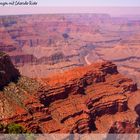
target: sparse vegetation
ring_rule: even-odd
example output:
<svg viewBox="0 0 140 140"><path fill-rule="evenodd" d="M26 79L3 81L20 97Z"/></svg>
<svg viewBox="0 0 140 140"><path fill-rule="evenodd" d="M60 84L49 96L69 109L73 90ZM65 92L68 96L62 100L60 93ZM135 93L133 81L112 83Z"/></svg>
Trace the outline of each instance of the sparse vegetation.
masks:
<svg viewBox="0 0 140 140"><path fill-rule="evenodd" d="M23 103L23 100L25 100L29 97L25 96L25 92L26 94L25 90L26 91L30 93L30 94L34 94L38 89L40 85L39 84L39 83L34 80L31 79L26 77L21 76L16 84L13 82L12 82L7 86L4 88L3 93L8 99L9 97L9 101L11 99L15 102L21 107L25 109L26 109L26 108Z"/></svg>
<svg viewBox="0 0 140 140"><path fill-rule="evenodd" d="M17 86L24 90L25 90L32 93L33 92L37 91L38 87L39 89L40 83L37 82L37 81L30 78L29 78L22 76L19 80L17 84Z"/></svg>
<svg viewBox="0 0 140 140"><path fill-rule="evenodd" d="M0 132L4 130L4 125L2 124L0 124Z"/></svg>
<svg viewBox="0 0 140 140"><path fill-rule="evenodd" d="M28 132L19 124L11 123L6 125L0 124L0 133L14 134L19 134Z"/></svg>
<svg viewBox="0 0 140 140"><path fill-rule="evenodd" d="M4 56L5 54L5 53L0 51L0 56Z"/></svg>
<svg viewBox="0 0 140 140"><path fill-rule="evenodd" d="M24 133L26 132L22 126L18 124L12 123L6 126L7 133L13 134L17 134Z"/></svg>
<svg viewBox="0 0 140 140"><path fill-rule="evenodd" d="M17 134L24 133L26 132L23 127L19 124L12 123L6 126L7 133L13 134Z"/></svg>

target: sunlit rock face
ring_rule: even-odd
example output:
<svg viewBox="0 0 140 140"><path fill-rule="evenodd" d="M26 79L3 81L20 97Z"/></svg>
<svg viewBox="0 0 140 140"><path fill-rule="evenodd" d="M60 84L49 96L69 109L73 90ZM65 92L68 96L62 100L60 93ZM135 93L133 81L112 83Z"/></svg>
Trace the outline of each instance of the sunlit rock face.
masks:
<svg viewBox="0 0 140 140"><path fill-rule="evenodd" d="M133 128L138 132L139 120L139 104L138 100L136 100L140 98L140 92L137 88L137 85L130 79L118 73L117 66L111 62L103 61L84 67L74 68L65 72L61 74L60 73L52 75L46 78L37 79L33 79L21 76L14 82L10 79L9 83L3 87L0 92L0 123L4 124L13 123L17 123L21 125L30 132L35 133L77 133L81 134L86 133L108 133L113 132L115 133L120 132L115 129L114 128L117 121L126 123L129 128L129 122L133 124L132 128L129 129L129 133L133 132ZM15 78L15 71L10 75ZM15 69L12 64L9 70ZM9 63L5 63L5 67L8 67ZM10 71L6 71L7 76ZM2 63L2 59L0 59L0 63ZM7 55L8 59L10 61L9 57Z"/></svg>
<svg viewBox="0 0 140 140"><path fill-rule="evenodd" d="M0 56L0 122L5 124L14 122L22 125L29 131L33 133L120 133L139 133L140 117L139 101L140 99L140 92L137 87L136 80L139 86L139 49L140 42L139 37L140 19L134 20L130 18L118 17L111 17L105 14L63 14L57 15L54 15L5 16L0 17L0 51L6 52L9 56L2 53Z"/></svg>
<svg viewBox="0 0 140 140"><path fill-rule="evenodd" d="M0 17L0 34L1 38L0 45L0 50L7 52L10 56L13 62L18 68L21 73L26 76L33 77L43 77L53 73L62 72L68 69L81 66L95 62L95 61L108 60L114 61L118 66L119 71L125 75L139 83L139 52L140 38L139 40L140 32L139 30L140 26L140 19L137 17L136 19L129 17L112 17L106 14L56 14L54 15L35 15L13 16L6 16Z"/></svg>

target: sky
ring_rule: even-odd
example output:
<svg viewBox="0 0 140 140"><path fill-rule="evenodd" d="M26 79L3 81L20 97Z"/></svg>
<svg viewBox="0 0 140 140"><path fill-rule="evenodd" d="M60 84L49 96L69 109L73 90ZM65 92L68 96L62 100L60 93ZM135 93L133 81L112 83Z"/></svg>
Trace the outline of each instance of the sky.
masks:
<svg viewBox="0 0 140 140"><path fill-rule="evenodd" d="M0 0L0 15L7 15L26 14L38 14L57 13L107 13L115 16L122 15L140 15L140 0L31 0L33 2L38 2L38 4L36 5L17 6L13 5L9 6L11 5L2 6L1 2L12 2L15 0ZM29 2L30 0L18 0L16 1L25 2L25 1Z"/></svg>
<svg viewBox="0 0 140 140"><path fill-rule="evenodd" d="M51 7L55 6L53 7L59 6L61 7L66 6L83 6L81 7L86 6L140 6L140 0L39 0L40 5L51 6Z"/></svg>

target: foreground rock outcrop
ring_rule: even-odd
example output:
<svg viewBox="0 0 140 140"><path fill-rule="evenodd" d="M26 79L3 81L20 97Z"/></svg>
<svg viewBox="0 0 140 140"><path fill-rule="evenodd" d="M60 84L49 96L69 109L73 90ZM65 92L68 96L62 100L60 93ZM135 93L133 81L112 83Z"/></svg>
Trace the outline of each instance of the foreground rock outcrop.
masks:
<svg viewBox="0 0 140 140"><path fill-rule="evenodd" d="M140 98L139 91L136 84L131 80L118 73L117 66L113 63L104 61L104 62L97 63L84 67L79 67L57 75L53 75L47 78L39 79L32 79L25 77L21 76L16 83L11 83L3 89L0 93L0 123L7 124L13 122L22 125L29 131L36 133L101 133L110 132L115 133L114 129L114 125L117 122L126 122L126 124L134 124L131 126L137 130L140 122L139 115L139 101L136 99ZM131 129L129 129L129 133L131 133Z"/></svg>
<svg viewBox="0 0 140 140"><path fill-rule="evenodd" d="M9 56L2 52L0 52L0 89L2 88L9 83L13 81L16 81L18 78L20 74L19 73L19 72L14 66L11 61Z"/></svg>

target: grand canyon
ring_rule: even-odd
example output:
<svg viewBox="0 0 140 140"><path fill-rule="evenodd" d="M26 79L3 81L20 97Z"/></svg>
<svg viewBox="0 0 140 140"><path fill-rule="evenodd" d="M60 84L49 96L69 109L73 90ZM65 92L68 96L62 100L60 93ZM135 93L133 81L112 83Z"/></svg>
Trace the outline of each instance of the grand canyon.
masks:
<svg viewBox="0 0 140 140"><path fill-rule="evenodd" d="M140 66L140 16L127 16L113 17L107 14L88 14L49 14L27 15L5 16L0 16L0 97L0 123L4 125L11 123L19 124L25 128L28 132L35 133L68 133L73 134L77 133L81 134L88 133L139 133L140 117Z"/></svg>
<svg viewBox="0 0 140 140"><path fill-rule="evenodd" d="M128 17L112 17L107 14L51 14L47 15L34 15L12 16L4 16L0 18L0 34L1 38L0 43L0 50L5 52L9 54L14 64L20 71L22 75L34 78L47 76L53 73L60 72L75 67L83 66L99 60L109 60L114 62L118 67L120 72L126 75L131 78L139 84L139 62L140 26L140 17ZM29 72L27 66L30 70Z"/></svg>

